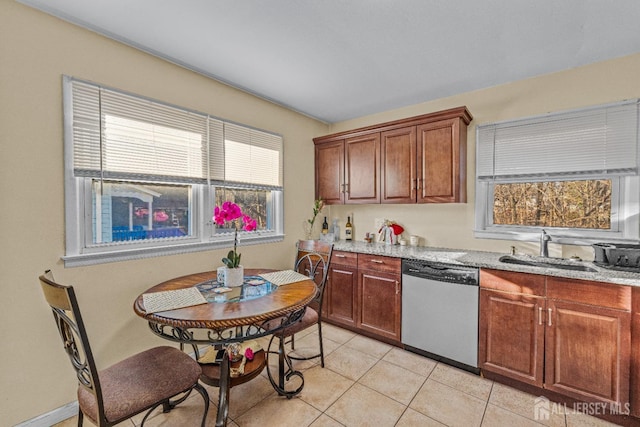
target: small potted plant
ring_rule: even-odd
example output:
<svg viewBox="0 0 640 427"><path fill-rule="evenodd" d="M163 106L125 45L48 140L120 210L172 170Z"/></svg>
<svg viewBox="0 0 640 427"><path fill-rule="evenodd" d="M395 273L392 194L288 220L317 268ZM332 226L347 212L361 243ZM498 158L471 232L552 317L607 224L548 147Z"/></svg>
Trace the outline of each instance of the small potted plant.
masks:
<svg viewBox="0 0 640 427"><path fill-rule="evenodd" d="M225 266L222 271L218 268L218 276L222 275L224 277L218 277L218 281L223 281L225 286L232 287L237 286L241 286L243 282L244 272L243 266L240 264L241 260L241 255L237 250L239 221L242 221L242 229L246 231L252 231L256 229L256 221L248 215L244 214L241 209L237 204L228 201L219 206L215 206L213 221L218 225L223 225L227 222L232 223L234 228L234 242L233 249L229 251L226 257L222 258L222 261Z"/></svg>

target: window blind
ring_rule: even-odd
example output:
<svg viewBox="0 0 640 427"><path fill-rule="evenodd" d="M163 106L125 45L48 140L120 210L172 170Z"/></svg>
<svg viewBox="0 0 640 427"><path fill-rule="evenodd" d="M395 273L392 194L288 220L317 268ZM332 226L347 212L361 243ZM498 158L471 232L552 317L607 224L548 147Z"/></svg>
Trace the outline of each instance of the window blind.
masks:
<svg viewBox="0 0 640 427"><path fill-rule="evenodd" d="M74 176L107 179L120 179L209 184L223 184L276 189L283 189L283 144L280 136L232 123L227 123L203 113L199 113L110 89L91 83L69 78L71 82L71 106L72 121Z"/></svg>
<svg viewBox="0 0 640 427"><path fill-rule="evenodd" d="M223 183L225 178L224 173L224 158L225 154L224 147L224 124L222 121L209 118L209 125L208 129L209 141L209 170L210 182L213 184Z"/></svg>
<svg viewBox="0 0 640 427"><path fill-rule="evenodd" d="M208 181L207 116L78 81L73 81L73 100L74 170L76 176L98 177L116 179L136 179L202 183Z"/></svg>
<svg viewBox="0 0 640 427"><path fill-rule="evenodd" d="M225 154L224 173L226 182L239 185L250 184L266 188L274 188L278 189L282 187L283 174L282 149L282 139L274 135L264 132L230 123L224 123L224 148Z"/></svg>
<svg viewBox="0 0 640 427"><path fill-rule="evenodd" d="M512 121L482 125L477 127L476 150L476 174L479 180L496 180L530 176L570 175L591 174L605 175L610 174L638 174L638 107L640 100L635 100L570 111L556 113Z"/></svg>

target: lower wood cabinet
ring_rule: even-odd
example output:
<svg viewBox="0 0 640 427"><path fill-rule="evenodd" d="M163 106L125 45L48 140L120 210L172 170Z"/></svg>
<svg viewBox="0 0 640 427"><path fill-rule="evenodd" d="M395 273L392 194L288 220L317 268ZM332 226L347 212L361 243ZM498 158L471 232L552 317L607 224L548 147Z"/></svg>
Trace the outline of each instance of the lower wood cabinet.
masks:
<svg viewBox="0 0 640 427"><path fill-rule="evenodd" d="M340 325L350 327L355 327L356 323L357 309L357 286L358 282L357 265L357 254L353 253L338 251L334 251L330 265L324 298L325 318L329 319L333 322Z"/></svg>
<svg viewBox="0 0 640 427"><path fill-rule="evenodd" d="M348 252L335 250L333 254L329 270L323 313L324 320L390 342L400 343L401 335L401 259Z"/></svg>
<svg viewBox="0 0 640 427"><path fill-rule="evenodd" d="M548 314L546 332L544 388L588 402L600 401L614 403L629 402L630 319L631 312L558 300L548 300L547 305Z"/></svg>
<svg viewBox="0 0 640 427"><path fill-rule="evenodd" d="M358 285L360 306L358 312L358 321L357 326L362 330L399 342L401 338L401 290L400 259L359 254L358 261L358 273L359 281Z"/></svg>
<svg viewBox="0 0 640 427"><path fill-rule="evenodd" d="M636 417L640 417L640 287L634 287L632 290L632 318L631 322L632 346L630 370L630 398L631 414Z"/></svg>
<svg viewBox="0 0 640 427"><path fill-rule="evenodd" d="M631 288L627 286L564 278L482 269L480 275L481 296L480 301L480 334L479 357L481 369L562 394L582 402L601 402L626 405L629 401L631 341Z"/></svg>
<svg viewBox="0 0 640 427"><path fill-rule="evenodd" d="M493 372L530 384L541 387L543 383L544 339L544 325L540 325L538 321L540 310L544 308L544 298L523 294L516 294L480 289L480 328L479 359L481 369Z"/></svg>

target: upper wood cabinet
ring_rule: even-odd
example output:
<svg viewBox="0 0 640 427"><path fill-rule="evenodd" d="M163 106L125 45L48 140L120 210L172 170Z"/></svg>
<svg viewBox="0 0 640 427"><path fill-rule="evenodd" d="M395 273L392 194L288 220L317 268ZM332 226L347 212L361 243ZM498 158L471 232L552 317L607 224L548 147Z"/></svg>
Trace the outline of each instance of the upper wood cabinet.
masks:
<svg viewBox="0 0 640 427"><path fill-rule="evenodd" d="M462 119L452 119L417 126L418 145L417 150L418 203L447 203L466 202L466 126Z"/></svg>
<svg viewBox="0 0 640 427"><path fill-rule="evenodd" d="M315 189L316 195L320 195L326 204L343 204L344 202L344 148L344 140L335 141L315 147Z"/></svg>
<svg viewBox="0 0 640 427"><path fill-rule="evenodd" d="M379 172L380 158L380 134L370 134L366 135L346 138L344 143L345 149L345 166L344 199L345 203L380 203L380 198L379 184L380 180Z"/></svg>
<svg viewBox="0 0 640 427"><path fill-rule="evenodd" d="M315 163L316 197L321 198L328 204L373 203L443 203L466 202L466 128L473 118L465 106L452 109L315 138Z"/></svg>
<svg viewBox="0 0 640 427"><path fill-rule="evenodd" d="M416 155L417 150L416 137L416 126L411 126L381 133L381 199L382 203L415 203L417 191L417 174L416 167L418 163Z"/></svg>

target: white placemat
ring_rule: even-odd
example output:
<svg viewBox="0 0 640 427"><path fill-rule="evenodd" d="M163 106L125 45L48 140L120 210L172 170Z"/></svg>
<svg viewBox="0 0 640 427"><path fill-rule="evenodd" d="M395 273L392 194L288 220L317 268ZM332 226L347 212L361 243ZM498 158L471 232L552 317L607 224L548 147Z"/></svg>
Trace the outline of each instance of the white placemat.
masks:
<svg viewBox="0 0 640 427"><path fill-rule="evenodd" d="M309 277L297 272L293 270L284 270L275 272L260 274L260 278L261 277L277 286L284 285L310 279Z"/></svg>
<svg viewBox="0 0 640 427"><path fill-rule="evenodd" d="M184 289L156 292L143 294L143 301L146 313L152 313L171 310L207 303L207 301L198 289L194 287Z"/></svg>

